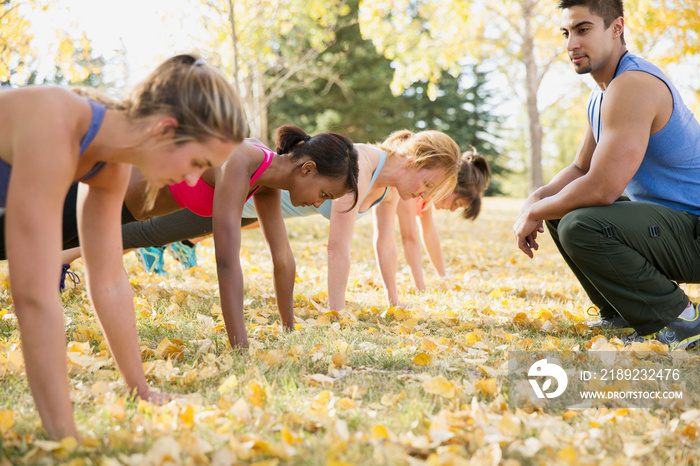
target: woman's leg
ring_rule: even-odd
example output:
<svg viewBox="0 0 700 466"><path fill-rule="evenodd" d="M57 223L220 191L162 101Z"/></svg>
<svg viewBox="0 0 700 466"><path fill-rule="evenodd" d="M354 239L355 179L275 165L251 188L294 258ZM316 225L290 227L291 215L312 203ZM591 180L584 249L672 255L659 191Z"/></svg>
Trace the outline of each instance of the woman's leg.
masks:
<svg viewBox="0 0 700 466"><path fill-rule="evenodd" d="M122 232L124 249L161 246L175 242L211 234L213 230L211 217L204 217L197 215L186 209L166 215L156 217L143 221L130 223L122 226Z"/></svg>

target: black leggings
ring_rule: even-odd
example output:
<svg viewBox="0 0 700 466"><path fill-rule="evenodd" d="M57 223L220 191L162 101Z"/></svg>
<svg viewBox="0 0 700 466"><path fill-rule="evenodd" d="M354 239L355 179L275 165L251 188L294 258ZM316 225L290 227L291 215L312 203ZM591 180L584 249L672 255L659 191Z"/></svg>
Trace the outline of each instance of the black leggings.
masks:
<svg viewBox="0 0 700 466"><path fill-rule="evenodd" d="M212 217L203 217L195 214L186 208L170 214L155 217L142 221L137 221L130 213L125 205L123 205L122 214L122 233L124 250L145 247L162 246L175 242L208 235L213 232ZM77 183L73 183L64 204L63 223L63 250L70 249L80 246L77 224ZM4 226L5 220L4 208L0 213L0 260L6 259ZM257 218L242 218L241 227L257 222Z"/></svg>
<svg viewBox="0 0 700 466"><path fill-rule="evenodd" d="M77 200L78 182L71 185L64 203L63 218L64 219L62 232L63 242L63 249L68 249L74 247L69 245L74 243L78 246L77 207ZM6 260L5 229L5 209L0 210L0 260Z"/></svg>
<svg viewBox="0 0 700 466"><path fill-rule="evenodd" d="M124 249L128 249L144 247L162 246L170 243L207 235L212 233L212 218L199 216L186 209L169 214L155 217L145 220L123 224L122 231Z"/></svg>
<svg viewBox="0 0 700 466"><path fill-rule="evenodd" d="M186 208L173 213L156 217L143 221L133 221L122 225L123 244L125 249L160 246L179 241L208 235L213 232L212 217L205 217L197 215ZM257 222L257 218L241 218L241 227Z"/></svg>

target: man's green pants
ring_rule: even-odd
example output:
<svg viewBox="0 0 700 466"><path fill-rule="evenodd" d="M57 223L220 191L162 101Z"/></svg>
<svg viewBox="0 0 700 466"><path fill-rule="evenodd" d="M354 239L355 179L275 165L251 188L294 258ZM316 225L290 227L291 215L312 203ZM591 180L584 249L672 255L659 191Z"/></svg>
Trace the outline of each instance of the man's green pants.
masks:
<svg viewBox="0 0 700 466"><path fill-rule="evenodd" d="M591 207L574 210L559 220L549 220L546 224L562 256L578 279L591 300L599 309L602 317L610 317L618 313L642 336L655 333L677 318L688 304L689 299L677 283L700 283L700 218L685 212L654 204L620 200L609 206Z"/></svg>

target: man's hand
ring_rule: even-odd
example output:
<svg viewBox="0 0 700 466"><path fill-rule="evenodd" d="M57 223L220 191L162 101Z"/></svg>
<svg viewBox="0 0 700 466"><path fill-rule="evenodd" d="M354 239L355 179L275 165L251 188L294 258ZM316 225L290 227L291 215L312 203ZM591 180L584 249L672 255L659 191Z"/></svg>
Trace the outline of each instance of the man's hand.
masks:
<svg viewBox="0 0 700 466"><path fill-rule="evenodd" d="M522 211L513 227L513 229L519 249L523 251L528 257L533 258L535 250L538 250L539 246L536 240L538 233L544 233L543 220L535 220L529 219L529 208L526 211Z"/></svg>

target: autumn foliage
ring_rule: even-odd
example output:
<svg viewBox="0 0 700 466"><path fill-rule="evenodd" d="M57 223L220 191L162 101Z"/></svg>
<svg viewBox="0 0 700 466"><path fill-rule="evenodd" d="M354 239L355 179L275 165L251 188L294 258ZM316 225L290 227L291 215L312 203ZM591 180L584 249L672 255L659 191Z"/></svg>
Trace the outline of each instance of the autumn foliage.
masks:
<svg viewBox="0 0 700 466"><path fill-rule="evenodd" d="M19 335L8 289L6 269L2 269L0 337L0 464L143 465L188 464L436 465L471 464L693 464L700 441L700 409L668 410L588 408L558 413L509 407L504 380L508 350L618 351L622 345L616 333L593 334L583 324L589 303L546 235L534 261L520 254L514 246L511 229L520 201L487 198L480 219L467 224L454 214L438 213L444 252L452 277L447 283L433 279L430 292L414 292L405 264L399 265L399 284L409 309L386 308L371 249L371 222L359 221L354 238L349 307L341 313L327 309L325 292L327 223L322 217L290 220L287 225L298 265L295 295L296 332L283 334L276 311L271 282L271 264L259 231L244 231L241 259L246 275L246 316L251 347L248 353L230 350L218 304L212 241L199 245L199 267L184 271L172 258L167 257L168 278L145 274L132 253L124 258L134 289L144 368L151 383L159 389L187 395L160 407L130 398L115 368L82 284L63 292L72 396L83 441L46 441L23 372ZM697 364L698 356L688 351L688 364ZM696 287L686 287L694 299L697 295Z"/></svg>

